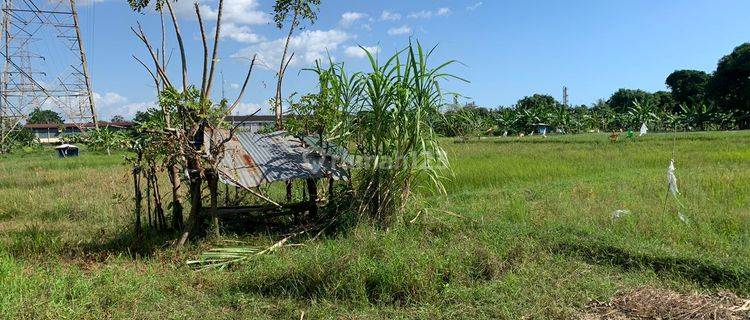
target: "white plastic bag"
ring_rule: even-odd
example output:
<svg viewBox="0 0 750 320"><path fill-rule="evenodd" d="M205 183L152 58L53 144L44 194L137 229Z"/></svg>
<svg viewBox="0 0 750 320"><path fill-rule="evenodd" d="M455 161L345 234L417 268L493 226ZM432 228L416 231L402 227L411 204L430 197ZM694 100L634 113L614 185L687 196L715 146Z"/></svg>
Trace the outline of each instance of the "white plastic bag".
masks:
<svg viewBox="0 0 750 320"><path fill-rule="evenodd" d="M668 184L669 190L672 195L676 197L679 193L678 187L677 184L677 179L675 175L675 169L674 162L673 158L670 162L667 173Z"/></svg>
<svg viewBox="0 0 750 320"><path fill-rule="evenodd" d="M617 210L616 209L613 213L612 211L612 218L615 219L623 218L626 216L630 215L631 213L629 210L625 209L621 209Z"/></svg>
<svg viewBox="0 0 750 320"><path fill-rule="evenodd" d="M644 136L646 133L647 135L648 129L645 123L643 123L640 129L639 137L640 136Z"/></svg>

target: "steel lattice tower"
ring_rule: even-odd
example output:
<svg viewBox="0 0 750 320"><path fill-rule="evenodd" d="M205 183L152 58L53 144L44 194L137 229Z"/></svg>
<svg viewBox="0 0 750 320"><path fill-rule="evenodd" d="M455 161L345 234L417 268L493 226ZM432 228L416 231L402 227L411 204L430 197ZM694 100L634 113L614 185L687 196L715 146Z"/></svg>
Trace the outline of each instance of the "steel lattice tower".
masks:
<svg viewBox="0 0 750 320"><path fill-rule="evenodd" d="M2 0L2 40L0 44L0 53L4 61L0 89L0 143L4 142L10 132L18 128L33 110L50 109L61 113L67 120L81 127L80 123L93 122L98 127L93 96L87 62L79 27L75 0ZM57 54L59 59L51 65L45 57L46 54Z"/></svg>

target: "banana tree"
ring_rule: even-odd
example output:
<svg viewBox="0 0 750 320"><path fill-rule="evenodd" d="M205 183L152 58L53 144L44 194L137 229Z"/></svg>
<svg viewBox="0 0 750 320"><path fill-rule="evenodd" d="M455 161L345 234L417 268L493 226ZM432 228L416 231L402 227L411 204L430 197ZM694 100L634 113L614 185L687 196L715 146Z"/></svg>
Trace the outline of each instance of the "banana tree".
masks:
<svg viewBox="0 0 750 320"><path fill-rule="evenodd" d="M641 124L645 124L649 125L655 123L659 121L658 110L656 106L651 101L647 100L642 103L637 100L633 100L633 105L629 108L628 113L630 116L630 122L626 124L632 127L636 127Z"/></svg>
<svg viewBox="0 0 750 320"><path fill-rule="evenodd" d="M701 131L706 130L707 126L713 123L717 120L717 109L711 104L695 104L689 106L683 105L680 107L682 112L682 121L684 125L690 129L697 129Z"/></svg>

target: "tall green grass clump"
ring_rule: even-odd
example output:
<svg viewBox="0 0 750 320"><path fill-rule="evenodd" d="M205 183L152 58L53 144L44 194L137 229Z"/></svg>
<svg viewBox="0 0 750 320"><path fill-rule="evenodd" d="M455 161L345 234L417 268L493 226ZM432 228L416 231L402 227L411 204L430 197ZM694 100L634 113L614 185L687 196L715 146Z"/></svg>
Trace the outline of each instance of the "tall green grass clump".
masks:
<svg viewBox="0 0 750 320"><path fill-rule="evenodd" d="M431 123L440 117L439 109L444 103L440 82L450 78L461 79L442 71L456 61L449 61L434 67L428 62L434 49L427 52L418 44L411 44L382 63L370 52L364 48L370 63L370 70L348 77L342 65L333 65L325 71L318 67L322 92L336 97L332 100L341 105L351 117L339 129L349 145L353 145L357 156L355 176L356 210L361 216L366 215L381 224L390 224L403 210L414 189L420 187L441 193L446 192L442 181L449 168L448 160Z"/></svg>

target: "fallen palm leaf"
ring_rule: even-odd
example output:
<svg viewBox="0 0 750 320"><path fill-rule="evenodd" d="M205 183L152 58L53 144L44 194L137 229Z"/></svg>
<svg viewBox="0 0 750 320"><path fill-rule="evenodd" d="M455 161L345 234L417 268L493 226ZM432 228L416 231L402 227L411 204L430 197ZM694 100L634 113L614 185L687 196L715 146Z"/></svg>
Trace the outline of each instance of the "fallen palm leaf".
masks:
<svg viewBox="0 0 750 320"><path fill-rule="evenodd" d="M221 270L225 269L231 265L248 259L257 254L261 250L257 248L247 247L224 247L222 248L213 248L201 254L197 260L190 260L186 263L198 270L217 269Z"/></svg>
<svg viewBox="0 0 750 320"><path fill-rule="evenodd" d="M195 260L188 260L186 263L197 270L201 270L216 269L223 270L234 264L240 263L250 259L255 256L272 253L282 247L295 246L302 246L302 244L285 244L292 238L307 232L301 231L290 235L280 240L269 247L264 249L256 247L240 247L242 246L212 248L200 254L199 258ZM238 240L232 242L241 243Z"/></svg>

